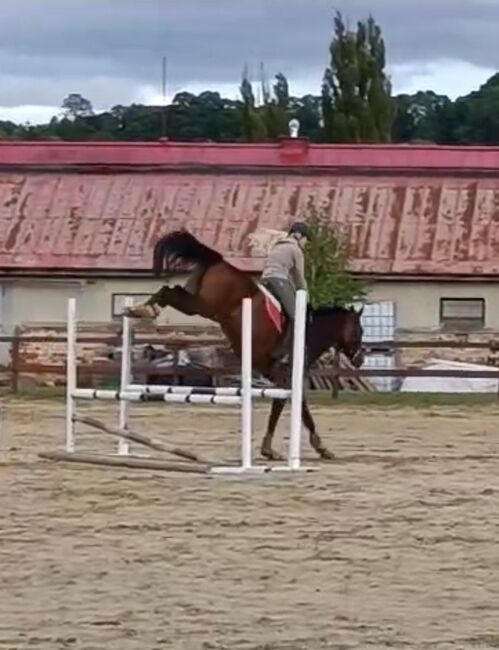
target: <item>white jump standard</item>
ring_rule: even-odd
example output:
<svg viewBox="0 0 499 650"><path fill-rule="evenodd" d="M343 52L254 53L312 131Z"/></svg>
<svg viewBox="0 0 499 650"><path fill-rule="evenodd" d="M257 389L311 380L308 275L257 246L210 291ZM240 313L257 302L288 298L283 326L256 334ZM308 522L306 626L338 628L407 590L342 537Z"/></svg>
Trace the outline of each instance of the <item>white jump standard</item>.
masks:
<svg viewBox="0 0 499 650"><path fill-rule="evenodd" d="M296 314L294 330L292 381L290 389L280 388L252 388L252 302L250 298L243 299L242 308L242 326L241 387L201 387L158 385L143 385L132 382L132 323L130 318L123 316L120 390L77 388L76 345L77 341L76 320L76 303L74 297L68 301L67 344L66 443L66 455L75 454L75 422L83 420L76 417L76 400L111 400L119 402L119 424L118 431L127 433L128 427L128 411L130 402L155 402L241 406L241 464L237 466L208 467L207 474L241 474L248 473L259 474L271 471L294 471L302 469L300 459L305 339L307 296L306 291L298 291L296 298ZM291 398L291 405L288 462L286 466L254 465L252 459L252 399L287 399ZM130 438L119 437L118 456L128 456L130 452ZM120 464L115 456L114 464Z"/></svg>

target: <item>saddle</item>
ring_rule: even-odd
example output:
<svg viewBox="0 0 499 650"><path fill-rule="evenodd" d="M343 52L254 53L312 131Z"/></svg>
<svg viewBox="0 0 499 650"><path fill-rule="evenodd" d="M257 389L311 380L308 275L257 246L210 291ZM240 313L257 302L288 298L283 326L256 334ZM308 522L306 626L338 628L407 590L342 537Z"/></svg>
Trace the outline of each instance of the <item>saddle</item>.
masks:
<svg viewBox="0 0 499 650"><path fill-rule="evenodd" d="M280 302L276 296L270 292L268 288L259 283L258 282L258 287L264 296L265 300L265 309L268 316L280 335L284 332L287 318L283 308Z"/></svg>

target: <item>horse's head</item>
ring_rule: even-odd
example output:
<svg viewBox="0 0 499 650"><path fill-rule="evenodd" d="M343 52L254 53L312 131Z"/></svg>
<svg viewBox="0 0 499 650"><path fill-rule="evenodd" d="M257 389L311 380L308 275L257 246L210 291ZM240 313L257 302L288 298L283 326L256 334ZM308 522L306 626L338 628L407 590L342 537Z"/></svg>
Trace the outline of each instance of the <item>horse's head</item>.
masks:
<svg viewBox="0 0 499 650"><path fill-rule="evenodd" d="M363 331L361 320L363 308L358 311L354 308L335 307L321 307L309 313L308 345L310 352L310 364L317 359L327 350L333 347L347 357L354 366L358 368L363 364L364 358L362 343Z"/></svg>
<svg viewBox="0 0 499 650"><path fill-rule="evenodd" d="M363 330L361 322L361 318L363 311L363 306L358 312L353 307L346 311L343 328L340 333L337 348L345 354L350 361L356 368L360 368L364 361L364 353L362 344Z"/></svg>

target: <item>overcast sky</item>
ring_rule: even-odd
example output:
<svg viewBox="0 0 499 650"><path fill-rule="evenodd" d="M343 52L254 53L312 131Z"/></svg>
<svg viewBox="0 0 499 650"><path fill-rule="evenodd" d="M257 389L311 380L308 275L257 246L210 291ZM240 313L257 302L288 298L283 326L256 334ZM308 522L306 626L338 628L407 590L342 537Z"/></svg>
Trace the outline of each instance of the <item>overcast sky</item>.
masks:
<svg viewBox="0 0 499 650"><path fill-rule="evenodd" d="M0 119L44 121L57 112L64 97L71 92L79 92L91 100L97 110L121 103L157 101L161 88L161 61L164 54L168 59L167 95L171 97L180 90L217 89L229 96L235 96L245 62L257 74L260 61L264 62L270 76L281 70L288 76L292 94L318 93L323 72L327 62L334 10L339 8L352 23L371 12L381 27L387 44L389 68L395 92L411 92L418 89L431 89L456 97L476 88L499 68L499 0L90 0L0 0Z"/></svg>

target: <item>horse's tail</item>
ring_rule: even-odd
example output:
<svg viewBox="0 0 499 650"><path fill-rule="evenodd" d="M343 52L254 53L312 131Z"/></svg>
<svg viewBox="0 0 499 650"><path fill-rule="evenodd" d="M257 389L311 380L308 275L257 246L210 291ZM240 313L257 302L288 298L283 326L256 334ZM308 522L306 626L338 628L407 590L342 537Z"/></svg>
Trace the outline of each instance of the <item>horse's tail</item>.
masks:
<svg viewBox="0 0 499 650"><path fill-rule="evenodd" d="M196 264L206 269L223 260L222 255L201 242L193 235L185 230L181 230L170 233L158 240L154 247L153 258L153 270L155 275L158 276L162 273L172 270L179 270L174 268L175 265Z"/></svg>

